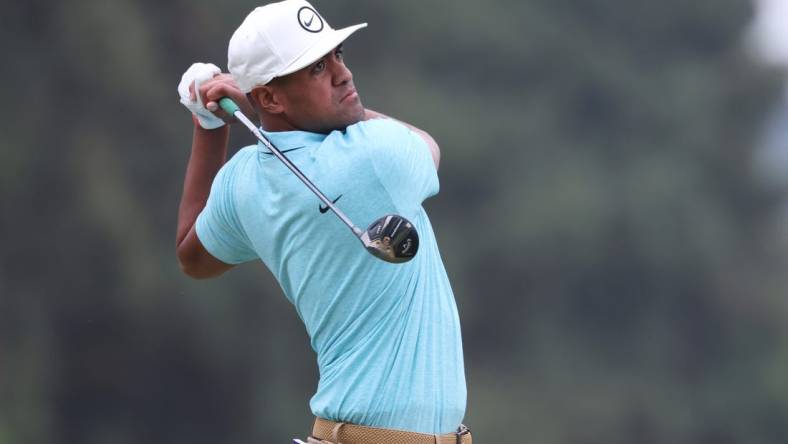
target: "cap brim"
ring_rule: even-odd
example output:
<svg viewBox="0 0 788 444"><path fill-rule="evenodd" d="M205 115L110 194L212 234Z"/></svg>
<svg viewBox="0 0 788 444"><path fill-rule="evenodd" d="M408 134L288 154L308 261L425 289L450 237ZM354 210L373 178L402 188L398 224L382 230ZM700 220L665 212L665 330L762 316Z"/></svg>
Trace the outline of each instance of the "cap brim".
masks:
<svg viewBox="0 0 788 444"><path fill-rule="evenodd" d="M295 72L305 67L318 60L331 51L349 37L353 33L358 30L367 26L367 23L362 23L338 30L332 30L326 33L318 42L308 49L300 56L293 61L290 65L286 67L274 77L281 77Z"/></svg>

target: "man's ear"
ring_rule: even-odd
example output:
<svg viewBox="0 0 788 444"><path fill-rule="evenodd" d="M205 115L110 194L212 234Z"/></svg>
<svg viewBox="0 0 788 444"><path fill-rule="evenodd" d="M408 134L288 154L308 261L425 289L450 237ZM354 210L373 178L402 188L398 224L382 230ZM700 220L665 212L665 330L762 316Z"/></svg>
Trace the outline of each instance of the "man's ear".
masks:
<svg viewBox="0 0 788 444"><path fill-rule="evenodd" d="M271 114L279 114L283 112L284 108L280 100L280 93L274 88L268 85L265 85L254 88L250 93L250 101L258 108L262 111Z"/></svg>

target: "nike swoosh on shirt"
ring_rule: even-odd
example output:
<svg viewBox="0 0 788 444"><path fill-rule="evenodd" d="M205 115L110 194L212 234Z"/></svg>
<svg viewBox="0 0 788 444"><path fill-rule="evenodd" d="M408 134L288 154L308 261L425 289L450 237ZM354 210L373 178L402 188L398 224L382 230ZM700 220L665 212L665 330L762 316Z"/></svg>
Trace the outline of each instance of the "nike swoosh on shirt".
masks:
<svg viewBox="0 0 788 444"><path fill-rule="evenodd" d="M307 21L304 22L304 23L306 27L309 27L313 21L315 16L313 14L312 16L307 23Z"/></svg>
<svg viewBox="0 0 788 444"><path fill-rule="evenodd" d="M323 205L319 205L319 210L321 214L326 213L329 209L329 207L324 207ZM343 195L339 195L336 199L331 202L335 204L337 204L336 203L342 196Z"/></svg>

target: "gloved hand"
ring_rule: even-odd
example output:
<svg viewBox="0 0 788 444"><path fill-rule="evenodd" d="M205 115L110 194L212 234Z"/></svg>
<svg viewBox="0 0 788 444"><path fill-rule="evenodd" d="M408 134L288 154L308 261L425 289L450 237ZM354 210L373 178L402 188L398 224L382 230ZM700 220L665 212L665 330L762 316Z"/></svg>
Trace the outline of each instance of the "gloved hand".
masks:
<svg viewBox="0 0 788 444"><path fill-rule="evenodd" d="M208 130L218 128L226 124L224 121L205 108L198 92L200 83L210 80L216 75L222 72L216 65L207 63L193 63L183 75L181 81L178 86L178 92L180 96L180 102L196 116L201 127ZM194 88L196 100L191 100L190 86L194 83Z"/></svg>

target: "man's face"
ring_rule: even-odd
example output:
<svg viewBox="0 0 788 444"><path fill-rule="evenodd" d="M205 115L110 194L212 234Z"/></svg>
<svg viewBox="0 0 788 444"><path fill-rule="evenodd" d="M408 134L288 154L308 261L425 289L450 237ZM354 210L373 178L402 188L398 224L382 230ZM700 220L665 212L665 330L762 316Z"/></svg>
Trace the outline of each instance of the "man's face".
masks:
<svg viewBox="0 0 788 444"><path fill-rule="evenodd" d="M284 109L283 116L293 127L307 131L325 133L335 130L342 130L364 118L364 108L354 86L352 73L344 64L341 44L330 53L314 63L296 72L278 79L269 84L279 93L278 97Z"/></svg>

